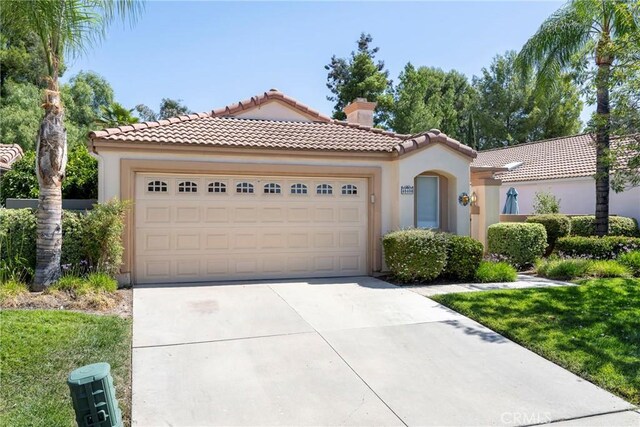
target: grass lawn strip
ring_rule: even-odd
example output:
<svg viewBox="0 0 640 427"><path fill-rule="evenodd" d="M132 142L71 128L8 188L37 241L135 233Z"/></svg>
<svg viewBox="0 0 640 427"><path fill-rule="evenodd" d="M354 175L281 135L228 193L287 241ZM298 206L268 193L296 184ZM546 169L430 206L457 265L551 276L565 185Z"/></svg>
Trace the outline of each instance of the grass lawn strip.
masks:
<svg viewBox="0 0 640 427"><path fill-rule="evenodd" d="M433 299L471 318L580 376L635 404L640 404L640 279L627 279L617 278L586 280L579 286L494 291L437 295Z"/></svg>
<svg viewBox="0 0 640 427"><path fill-rule="evenodd" d="M66 379L69 372L83 365L104 361L111 365L119 403L125 417L130 417L129 395L131 344L131 320L115 316L94 315L62 311L38 310L1 310L0 315L0 385L0 425L15 426L75 426L75 419Z"/></svg>

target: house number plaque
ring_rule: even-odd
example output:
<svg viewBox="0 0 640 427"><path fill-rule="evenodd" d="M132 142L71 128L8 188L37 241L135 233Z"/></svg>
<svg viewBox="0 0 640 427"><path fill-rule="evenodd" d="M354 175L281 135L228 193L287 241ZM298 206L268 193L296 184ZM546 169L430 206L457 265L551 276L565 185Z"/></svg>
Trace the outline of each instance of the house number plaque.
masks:
<svg viewBox="0 0 640 427"><path fill-rule="evenodd" d="M414 186L412 185L402 185L401 188L401 194L404 195L413 195L414 193Z"/></svg>

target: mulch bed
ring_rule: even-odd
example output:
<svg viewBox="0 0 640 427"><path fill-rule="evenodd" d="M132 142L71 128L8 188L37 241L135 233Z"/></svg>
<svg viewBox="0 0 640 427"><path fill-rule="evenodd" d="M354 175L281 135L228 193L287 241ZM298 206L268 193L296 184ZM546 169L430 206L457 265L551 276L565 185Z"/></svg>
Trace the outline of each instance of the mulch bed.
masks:
<svg viewBox="0 0 640 427"><path fill-rule="evenodd" d="M120 289L113 293L90 293L85 295L79 296L69 292L60 291L52 292L30 292L21 294L3 301L0 304L0 308L9 309L39 309L64 310L82 312L93 314L108 315L115 315L125 318L130 318L132 315L132 289Z"/></svg>

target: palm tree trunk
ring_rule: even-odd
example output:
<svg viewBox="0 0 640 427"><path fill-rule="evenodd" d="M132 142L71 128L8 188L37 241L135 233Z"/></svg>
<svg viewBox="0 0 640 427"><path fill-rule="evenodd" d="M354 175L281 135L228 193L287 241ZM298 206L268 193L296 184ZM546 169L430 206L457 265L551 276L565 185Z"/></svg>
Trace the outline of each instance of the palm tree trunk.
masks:
<svg viewBox="0 0 640 427"><path fill-rule="evenodd" d="M597 236L603 236L608 234L609 222L609 195L610 191L609 182L609 175L610 169L609 154L610 140L609 136L610 128L609 82L610 68L610 64L606 62L602 62L598 66L596 81L597 91L596 132L596 176L595 174L596 188L595 227L595 232Z"/></svg>
<svg viewBox="0 0 640 427"><path fill-rule="evenodd" d="M64 177L67 160L67 137L63 122L64 114L61 105L56 78L52 79L48 89L45 93L45 114L40 126L37 143L36 173L38 177L40 192L37 215L37 235L36 239L37 257L35 276L33 290L39 291L50 285L60 278L60 264L62 241L62 196L61 187Z"/></svg>

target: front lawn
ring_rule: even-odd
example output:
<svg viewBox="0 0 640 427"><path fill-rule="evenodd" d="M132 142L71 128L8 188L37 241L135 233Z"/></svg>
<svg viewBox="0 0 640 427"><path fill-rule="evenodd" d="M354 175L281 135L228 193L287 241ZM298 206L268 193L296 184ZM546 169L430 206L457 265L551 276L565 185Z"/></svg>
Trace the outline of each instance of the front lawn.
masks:
<svg viewBox="0 0 640 427"><path fill-rule="evenodd" d="M509 290L439 295L433 299L475 320L584 378L616 394L635 404L640 404L640 279L627 279L618 278L582 281L580 286L560 287L537 289Z"/></svg>
<svg viewBox="0 0 640 427"><path fill-rule="evenodd" d="M1 310L0 315L0 425L13 426L76 426L66 378L69 372L83 365L103 361L111 365L119 403L125 417L129 414L129 391L131 346L131 320L113 316L95 315L63 311L33 310Z"/></svg>

